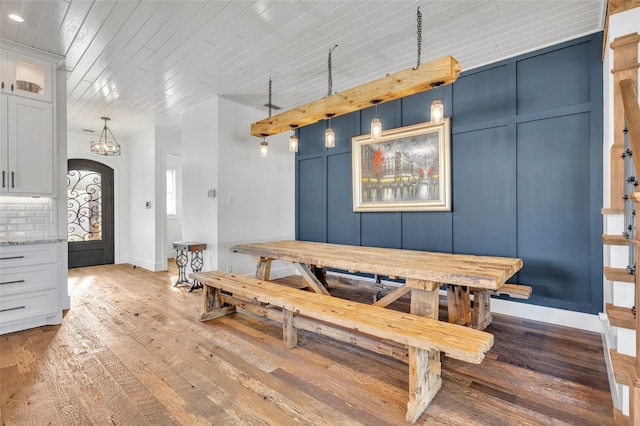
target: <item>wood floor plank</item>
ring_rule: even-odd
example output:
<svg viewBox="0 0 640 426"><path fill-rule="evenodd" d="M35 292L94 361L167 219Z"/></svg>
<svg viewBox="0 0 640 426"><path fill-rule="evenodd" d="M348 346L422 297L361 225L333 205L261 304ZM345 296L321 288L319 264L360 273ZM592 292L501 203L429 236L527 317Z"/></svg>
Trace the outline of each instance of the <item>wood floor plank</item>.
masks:
<svg viewBox="0 0 640 426"><path fill-rule="evenodd" d="M0 418L3 424L16 424L20 423L20 419L28 419L28 411L27 402L25 394L25 390L21 382L17 365L10 365L0 369ZM30 420L27 420L28 424L31 424Z"/></svg>
<svg viewBox="0 0 640 426"><path fill-rule="evenodd" d="M342 399L349 400L351 405L368 406L374 406L380 409L376 416L375 423L392 422L406 413L406 404L408 400L408 367L404 363L394 360L403 371L404 380L400 388L396 388L388 385L379 390L369 386L363 386L357 395L353 395L353 388L354 378L350 375L337 375L331 371L336 365L335 361L315 351L315 346L311 349L306 349L307 341L299 341L298 347L291 351L284 348L282 344L270 344L271 349L266 349L264 353L266 357L276 356L283 361L280 369L272 373L277 376L290 382L292 386L298 386L302 391L313 395L337 409L336 404L340 404ZM357 355L350 357L349 365L356 367L360 365ZM261 326L260 331L272 327L279 330L280 326L272 325ZM280 346L284 352L273 353L276 345ZM249 334L258 327L253 326L244 330ZM388 393L395 393L398 397L389 397ZM260 319L263 324L268 324L270 321ZM242 340L251 339L250 334ZM237 322L229 318L228 323ZM355 418L360 419L364 413Z"/></svg>
<svg viewBox="0 0 640 426"><path fill-rule="evenodd" d="M407 364L312 332L299 332L298 347L287 351L282 342L282 328L265 319L238 314L201 323L202 291L189 292L187 287L173 288L177 271L154 273L126 265L111 265L69 270L72 306L61 326L48 326L0 336L0 395L5 402L5 376L12 392L20 395L20 403L0 404L0 419L8 424L150 424L157 425L180 424L252 425L324 424L349 425L376 424L404 424L408 385ZM443 388L416 424L427 425L571 425L612 424L613 420L601 341L598 334L496 314L489 329L496 342L479 366L442 357ZM376 288L331 285L330 291L333 295L370 304ZM408 297L402 297L388 307L406 312L409 308ZM299 287L300 277L285 278ZM446 319L446 310L440 310L441 319Z"/></svg>

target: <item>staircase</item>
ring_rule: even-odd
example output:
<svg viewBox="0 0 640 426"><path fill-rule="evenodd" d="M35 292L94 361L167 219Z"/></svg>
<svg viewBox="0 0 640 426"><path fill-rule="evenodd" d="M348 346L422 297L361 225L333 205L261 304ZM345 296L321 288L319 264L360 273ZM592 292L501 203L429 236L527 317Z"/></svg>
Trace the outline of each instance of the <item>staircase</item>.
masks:
<svg viewBox="0 0 640 426"><path fill-rule="evenodd" d="M616 425L640 425L640 316L631 308L640 306L640 271L636 272L636 265L640 266L640 235L637 235L640 198L640 187L635 173L640 170L640 106L638 102L637 79L637 49L640 38L636 33L613 41L615 68L627 70L628 64L620 66L618 59L632 61L635 67L625 76L613 69L615 86L614 114L620 114L626 121L626 130L622 118L614 121L616 136L611 152L611 208L602 210L606 216L605 233L602 238L610 265L604 267L605 285L605 314L603 318L603 341L614 407L614 421ZM622 189L624 202L622 206L614 197ZM635 56L617 54L635 50ZM615 48L631 46L629 50ZM624 145L619 143L620 139L624 139Z"/></svg>

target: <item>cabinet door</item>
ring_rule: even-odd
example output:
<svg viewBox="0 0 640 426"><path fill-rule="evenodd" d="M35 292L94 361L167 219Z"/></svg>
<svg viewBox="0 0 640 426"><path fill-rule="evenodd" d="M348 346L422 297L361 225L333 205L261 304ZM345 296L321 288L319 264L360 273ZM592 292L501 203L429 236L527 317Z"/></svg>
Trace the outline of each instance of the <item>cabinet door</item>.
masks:
<svg viewBox="0 0 640 426"><path fill-rule="evenodd" d="M8 191L9 185L8 179L9 175L8 152L8 137L7 114L7 100L8 96L0 93L0 193Z"/></svg>
<svg viewBox="0 0 640 426"><path fill-rule="evenodd" d="M10 92L10 85L9 81L10 81L8 70L8 52L4 50L0 49L0 92L6 93Z"/></svg>
<svg viewBox="0 0 640 426"><path fill-rule="evenodd" d="M3 80L5 84L3 91L6 93L43 100L51 102L52 98L53 68L53 64L46 61L30 57L30 56L5 51L6 71Z"/></svg>
<svg viewBox="0 0 640 426"><path fill-rule="evenodd" d="M8 96L8 134L9 192L36 195L53 195L54 177L53 173L54 159L52 126L53 120L51 103L13 96Z"/></svg>

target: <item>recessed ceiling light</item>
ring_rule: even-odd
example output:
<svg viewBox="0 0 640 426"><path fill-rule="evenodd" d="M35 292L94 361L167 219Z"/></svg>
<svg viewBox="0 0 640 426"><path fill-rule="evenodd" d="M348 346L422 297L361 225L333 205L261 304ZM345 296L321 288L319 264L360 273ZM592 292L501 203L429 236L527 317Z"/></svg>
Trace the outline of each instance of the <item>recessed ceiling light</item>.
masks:
<svg viewBox="0 0 640 426"><path fill-rule="evenodd" d="M14 21L21 23L25 22L24 21L24 19L20 16L16 14L11 14L7 16Z"/></svg>

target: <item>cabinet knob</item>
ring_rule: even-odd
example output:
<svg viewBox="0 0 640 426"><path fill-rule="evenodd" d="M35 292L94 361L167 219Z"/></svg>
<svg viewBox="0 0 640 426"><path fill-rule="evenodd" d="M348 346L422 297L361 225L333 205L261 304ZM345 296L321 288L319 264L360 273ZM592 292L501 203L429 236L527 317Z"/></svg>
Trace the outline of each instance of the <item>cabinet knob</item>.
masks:
<svg viewBox="0 0 640 426"><path fill-rule="evenodd" d="M15 188L15 173L13 170L11 173L11 188Z"/></svg>
<svg viewBox="0 0 640 426"><path fill-rule="evenodd" d="M5 186L5 175L6 173L3 169L2 174L2 188L5 188L6 184Z"/></svg>

